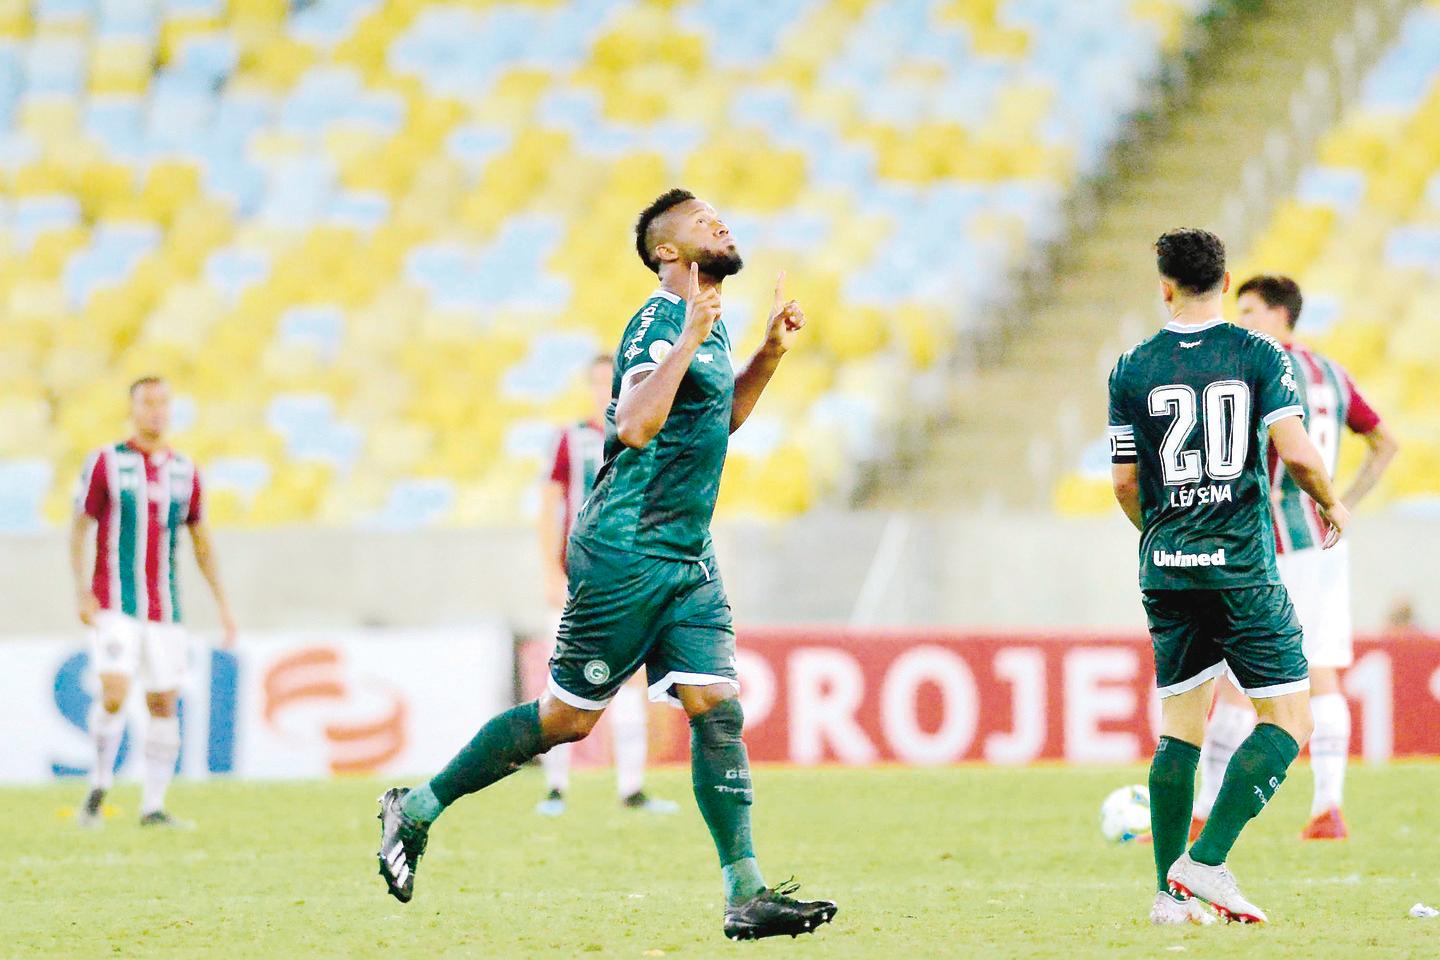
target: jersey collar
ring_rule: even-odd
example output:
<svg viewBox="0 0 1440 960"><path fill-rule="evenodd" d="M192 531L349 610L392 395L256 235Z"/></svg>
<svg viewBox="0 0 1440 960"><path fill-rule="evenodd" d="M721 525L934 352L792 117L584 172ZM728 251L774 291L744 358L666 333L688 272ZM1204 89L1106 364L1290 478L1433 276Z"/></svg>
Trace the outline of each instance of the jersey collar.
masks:
<svg viewBox="0 0 1440 960"><path fill-rule="evenodd" d="M681 304L682 298L662 288L657 288L651 296L652 298L659 297L667 300L674 304Z"/></svg>
<svg viewBox="0 0 1440 960"><path fill-rule="evenodd" d="M1208 321L1198 324L1182 324L1172 320L1163 328L1168 331L1183 334L1190 334L1206 330L1227 322L1223 317L1217 317Z"/></svg>

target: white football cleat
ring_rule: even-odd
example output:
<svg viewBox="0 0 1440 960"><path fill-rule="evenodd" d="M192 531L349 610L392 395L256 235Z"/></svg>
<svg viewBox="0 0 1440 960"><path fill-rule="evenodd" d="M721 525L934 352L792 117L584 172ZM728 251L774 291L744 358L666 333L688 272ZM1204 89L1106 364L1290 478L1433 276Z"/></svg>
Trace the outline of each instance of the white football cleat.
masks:
<svg viewBox="0 0 1440 960"><path fill-rule="evenodd" d="M1171 893L1162 891L1157 893L1149 917L1153 925L1177 925L1184 924L1207 925L1217 922L1215 916L1205 909L1200 900L1190 899L1178 899Z"/></svg>
<svg viewBox="0 0 1440 960"><path fill-rule="evenodd" d="M1212 866L1198 863L1186 852L1167 871L1167 881L1170 888L1181 895L1209 903L1219 915L1229 921L1244 923L1263 923L1269 921L1265 913L1242 895L1234 877L1224 864Z"/></svg>

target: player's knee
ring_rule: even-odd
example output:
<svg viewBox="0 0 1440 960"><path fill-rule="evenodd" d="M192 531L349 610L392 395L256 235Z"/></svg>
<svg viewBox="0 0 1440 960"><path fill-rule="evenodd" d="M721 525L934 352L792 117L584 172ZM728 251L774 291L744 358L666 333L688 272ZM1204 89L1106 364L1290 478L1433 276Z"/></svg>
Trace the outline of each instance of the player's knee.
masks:
<svg viewBox="0 0 1440 960"><path fill-rule="evenodd" d="M102 705L105 712L113 714L120 712L123 706L124 700L123 695L112 694L107 692L102 698Z"/></svg>
<svg viewBox="0 0 1440 960"><path fill-rule="evenodd" d="M147 710L150 716L158 718L167 718L175 716L177 712L177 696L172 693L153 693L146 695Z"/></svg>
<svg viewBox="0 0 1440 960"><path fill-rule="evenodd" d="M724 703L734 701L738 708L738 701L735 689L731 684L713 683L704 685L677 685L675 689L676 695L688 716L692 719L709 713Z"/></svg>
<svg viewBox="0 0 1440 960"><path fill-rule="evenodd" d="M710 710L691 715L690 722L695 737L699 743L705 746L722 746L739 741L742 737L744 717L739 699L731 697L720 699Z"/></svg>
<svg viewBox="0 0 1440 960"><path fill-rule="evenodd" d="M1272 724L1284 730L1302 747L1309 739L1313 730L1313 719L1308 694L1295 694L1267 700L1256 700L1256 708L1260 722Z"/></svg>
<svg viewBox="0 0 1440 960"><path fill-rule="evenodd" d="M547 695L540 702L540 715L543 739L547 746L582 741L594 728L603 714L601 710L583 710L569 705Z"/></svg>

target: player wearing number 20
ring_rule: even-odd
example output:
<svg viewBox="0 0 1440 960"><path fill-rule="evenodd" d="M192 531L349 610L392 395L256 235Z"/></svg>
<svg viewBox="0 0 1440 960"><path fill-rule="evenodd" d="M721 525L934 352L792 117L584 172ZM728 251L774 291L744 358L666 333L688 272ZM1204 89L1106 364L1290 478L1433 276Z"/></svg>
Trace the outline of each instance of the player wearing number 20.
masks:
<svg viewBox="0 0 1440 960"><path fill-rule="evenodd" d="M1220 301L1230 284L1222 242L1204 230L1169 231L1155 243L1162 295L1171 319L1161 331L1120 357L1110 379L1109 429L1115 497L1140 532L1140 584L1152 638L1163 723L1149 778L1158 891L1150 916L1155 923L1200 922L1208 918L1192 900L1208 902L1224 917L1245 922L1265 921L1265 913L1242 896L1224 861L1242 829L1270 800L1311 731L1308 672L1300 625L1277 570L1266 459L1270 443L1297 484L1316 501L1327 548L1339 539L1349 515L1333 491L1325 463L1305 431L1303 402L1291 360L1275 339L1225 322ZM1200 750L1214 679L1228 666L1261 720L1232 757L1206 827L1189 851L1185 850Z"/></svg>

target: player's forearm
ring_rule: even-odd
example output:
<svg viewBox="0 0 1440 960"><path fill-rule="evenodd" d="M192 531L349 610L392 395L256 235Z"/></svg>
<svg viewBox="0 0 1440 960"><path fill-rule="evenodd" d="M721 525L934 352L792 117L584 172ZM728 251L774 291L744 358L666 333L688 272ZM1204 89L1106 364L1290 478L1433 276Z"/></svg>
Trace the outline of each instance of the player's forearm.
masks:
<svg viewBox="0 0 1440 960"><path fill-rule="evenodd" d="M736 376L730 428L732 434L747 420L776 370L783 353L763 346L752 357L741 372Z"/></svg>
<svg viewBox="0 0 1440 960"><path fill-rule="evenodd" d="M207 536L196 536L192 535L197 565L209 587L217 607L223 616L229 618L230 608L220 575L218 561Z"/></svg>
<svg viewBox="0 0 1440 960"><path fill-rule="evenodd" d="M1327 470L1318 453L1312 450L1293 457L1283 456L1287 471L1306 494L1322 507L1328 509L1339 502Z"/></svg>
<svg viewBox="0 0 1440 960"><path fill-rule="evenodd" d="M627 447L638 448L643 447L658 434L668 417L678 389L699 345L690 336L682 336L655 369L636 382L623 388L617 404L615 417L617 436Z"/></svg>
<svg viewBox="0 0 1440 960"><path fill-rule="evenodd" d="M86 595L90 590L90 574L86 560L86 549L90 526L89 518L82 514L76 517L72 524L70 539L70 557L74 586L77 597Z"/></svg>
<svg viewBox="0 0 1440 960"><path fill-rule="evenodd" d="M1341 501L1350 509L1354 509L1363 498L1373 490L1399 451L1399 444L1383 425L1363 436L1368 446L1367 454L1357 474L1346 491L1341 497Z"/></svg>

